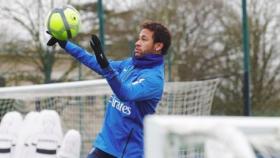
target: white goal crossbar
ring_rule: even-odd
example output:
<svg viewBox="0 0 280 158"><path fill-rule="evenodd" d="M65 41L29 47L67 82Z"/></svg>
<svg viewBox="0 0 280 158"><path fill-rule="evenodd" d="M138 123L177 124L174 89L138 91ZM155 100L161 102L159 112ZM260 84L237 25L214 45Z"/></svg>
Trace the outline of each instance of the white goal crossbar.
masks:
<svg viewBox="0 0 280 158"><path fill-rule="evenodd" d="M14 98L19 99L25 99L37 97L68 96L77 96L77 94L80 96L102 95L108 95L112 94L112 92L106 81L102 79L100 80L76 81L74 82L56 83L48 84L34 85L26 86L8 87L0 88L0 99Z"/></svg>

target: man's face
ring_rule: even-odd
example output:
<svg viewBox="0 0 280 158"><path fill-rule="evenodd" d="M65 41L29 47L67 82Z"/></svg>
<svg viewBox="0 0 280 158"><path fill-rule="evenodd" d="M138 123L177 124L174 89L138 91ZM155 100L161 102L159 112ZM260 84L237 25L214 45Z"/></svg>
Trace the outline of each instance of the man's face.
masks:
<svg viewBox="0 0 280 158"><path fill-rule="evenodd" d="M139 32L139 37L136 43L135 44L135 51L134 49L135 55L136 57L140 57L144 55L144 54L151 53L156 53L155 49L155 45L153 39L153 32L147 29L142 29L140 33Z"/></svg>

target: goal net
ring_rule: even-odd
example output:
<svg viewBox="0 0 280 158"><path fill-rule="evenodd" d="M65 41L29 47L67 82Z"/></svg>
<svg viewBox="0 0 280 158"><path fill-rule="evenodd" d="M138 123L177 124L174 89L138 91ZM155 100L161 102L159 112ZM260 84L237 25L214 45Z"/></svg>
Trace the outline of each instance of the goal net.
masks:
<svg viewBox="0 0 280 158"><path fill-rule="evenodd" d="M214 97L215 91L220 80L218 78L216 79L212 79L199 81L183 82L167 82L164 89L164 93L160 103L157 109L157 114L162 114L168 115L166 114L181 115L210 115L212 103Z"/></svg>
<svg viewBox="0 0 280 158"><path fill-rule="evenodd" d="M54 110L59 114L64 132L70 129L75 129L79 131L81 135L82 144L81 145L81 156L85 157L90 150L92 142L94 140L102 125L104 113L106 106L105 106L112 92L106 81L107 80L93 80L89 81L79 81L67 83L58 83L37 85L0 88L0 117L10 111L18 111L24 116L31 111L40 111L44 109ZM210 115L212 101L216 87L219 81L218 79L188 82L169 82L165 83L163 98L159 104L157 114L177 114L200 115Z"/></svg>
<svg viewBox="0 0 280 158"><path fill-rule="evenodd" d="M273 158L280 157L280 119L277 118L236 117L218 117L202 116L198 117L194 116L159 116L155 115L146 117L144 123L144 144L145 158L226 158Z"/></svg>

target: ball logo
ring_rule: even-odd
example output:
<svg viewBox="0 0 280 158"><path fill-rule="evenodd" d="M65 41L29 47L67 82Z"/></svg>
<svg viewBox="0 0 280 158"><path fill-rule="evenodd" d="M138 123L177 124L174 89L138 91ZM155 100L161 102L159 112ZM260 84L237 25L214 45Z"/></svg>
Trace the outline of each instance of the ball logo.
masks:
<svg viewBox="0 0 280 158"><path fill-rule="evenodd" d="M118 100L115 96L111 96L110 100L108 101L110 102L112 107L123 113L127 115L130 115L131 113L131 107L130 107L126 105L122 102Z"/></svg>

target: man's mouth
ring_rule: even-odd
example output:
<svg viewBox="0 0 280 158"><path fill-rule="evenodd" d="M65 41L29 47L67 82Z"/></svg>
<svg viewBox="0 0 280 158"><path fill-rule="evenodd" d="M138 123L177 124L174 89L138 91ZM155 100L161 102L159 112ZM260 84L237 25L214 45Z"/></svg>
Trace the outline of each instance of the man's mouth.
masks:
<svg viewBox="0 0 280 158"><path fill-rule="evenodd" d="M142 55L141 50L142 49L136 48L135 48L134 52L136 56L141 56Z"/></svg>
<svg viewBox="0 0 280 158"><path fill-rule="evenodd" d="M139 48L135 48L134 52L138 54L141 54L141 49Z"/></svg>
<svg viewBox="0 0 280 158"><path fill-rule="evenodd" d="M135 52L141 52L141 49L139 48L135 48Z"/></svg>

